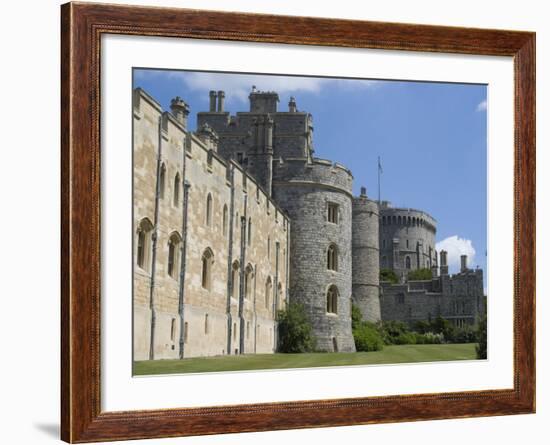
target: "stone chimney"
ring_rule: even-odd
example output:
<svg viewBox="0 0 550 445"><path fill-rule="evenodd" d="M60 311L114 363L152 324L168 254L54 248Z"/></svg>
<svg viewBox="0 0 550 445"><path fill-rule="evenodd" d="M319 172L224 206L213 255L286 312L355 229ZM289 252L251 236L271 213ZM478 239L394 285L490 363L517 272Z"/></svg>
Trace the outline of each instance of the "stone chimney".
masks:
<svg viewBox="0 0 550 445"><path fill-rule="evenodd" d="M216 91L211 90L209 93L209 100L210 98L209 106L209 110L210 112L214 112L216 111L216 107L217 95Z"/></svg>
<svg viewBox="0 0 550 445"><path fill-rule="evenodd" d="M461 266L460 270L461 272L465 272L468 270L467 263L467 255L461 255Z"/></svg>
<svg viewBox="0 0 550 445"><path fill-rule="evenodd" d="M289 108L289 112L293 113L297 112L297 108L295 98L291 96L290 99L288 106Z"/></svg>
<svg viewBox="0 0 550 445"><path fill-rule="evenodd" d="M217 111L220 112L224 112L224 99L225 95L224 91L218 91L218 102Z"/></svg>
<svg viewBox="0 0 550 445"><path fill-rule="evenodd" d="M180 124L185 128L187 128L187 120L190 110L189 105L182 100L179 95L171 100L171 104L170 107L173 115Z"/></svg>
<svg viewBox="0 0 550 445"><path fill-rule="evenodd" d="M448 275L447 255L447 251L443 250L441 250L440 253L440 274L443 275Z"/></svg>

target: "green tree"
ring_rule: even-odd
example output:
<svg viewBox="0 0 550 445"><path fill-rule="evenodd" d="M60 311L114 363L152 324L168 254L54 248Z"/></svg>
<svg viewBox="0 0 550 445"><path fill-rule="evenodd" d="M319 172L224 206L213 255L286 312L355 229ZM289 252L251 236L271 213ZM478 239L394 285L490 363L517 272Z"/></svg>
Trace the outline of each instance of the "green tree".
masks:
<svg viewBox="0 0 550 445"><path fill-rule="evenodd" d="M393 270L389 269L380 269L380 274L379 272L380 277L380 281L391 282L389 283L397 284L399 280L397 275Z"/></svg>
<svg viewBox="0 0 550 445"><path fill-rule="evenodd" d="M414 270L408 273L408 279L411 280L431 280L432 278L432 273L430 269L428 268L423 268L415 270Z"/></svg>
<svg viewBox="0 0 550 445"><path fill-rule="evenodd" d="M487 318L486 313L478 323L478 328L476 333L478 345L476 347L476 354L478 359L487 359Z"/></svg>
<svg viewBox="0 0 550 445"><path fill-rule="evenodd" d="M316 341L311 324L305 312L303 305L296 303L290 303L286 309L278 312L278 351L285 353L297 353L314 352L316 345Z"/></svg>

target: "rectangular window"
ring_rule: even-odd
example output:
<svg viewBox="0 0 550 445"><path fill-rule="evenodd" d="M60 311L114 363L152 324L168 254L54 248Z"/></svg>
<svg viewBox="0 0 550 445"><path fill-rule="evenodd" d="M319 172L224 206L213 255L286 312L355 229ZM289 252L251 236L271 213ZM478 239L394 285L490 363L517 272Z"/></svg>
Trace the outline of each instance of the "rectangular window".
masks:
<svg viewBox="0 0 550 445"><path fill-rule="evenodd" d="M339 208L338 204L332 203L328 203L328 213L327 218L328 222L336 224L338 224L338 208Z"/></svg>
<svg viewBox="0 0 550 445"><path fill-rule="evenodd" d="M237 162L242 165L244 160L244 153L242 152L237 152Z"/></svg>

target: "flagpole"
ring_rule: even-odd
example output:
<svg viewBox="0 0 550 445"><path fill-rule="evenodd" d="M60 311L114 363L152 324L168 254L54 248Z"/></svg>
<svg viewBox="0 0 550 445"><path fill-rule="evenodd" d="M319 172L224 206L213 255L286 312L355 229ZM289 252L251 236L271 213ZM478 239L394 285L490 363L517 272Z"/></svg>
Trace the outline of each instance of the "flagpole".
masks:
<svg viewBox="0 0 550 445"><path fill-rule="evenodd" d="M378 164L377 168L378 176L378 202L380 206L381 200L381 184L380 171L381 169L380 156L378 156Z"/></svg>

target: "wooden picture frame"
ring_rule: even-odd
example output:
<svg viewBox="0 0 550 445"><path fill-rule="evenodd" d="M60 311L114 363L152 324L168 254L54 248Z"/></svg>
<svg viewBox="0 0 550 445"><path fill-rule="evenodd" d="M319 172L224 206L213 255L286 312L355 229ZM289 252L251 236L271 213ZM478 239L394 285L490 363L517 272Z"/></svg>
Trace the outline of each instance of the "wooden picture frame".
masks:
<svg viewBox="0 0 550 445"><path fill-rule="evenodd" d="M61 118L61 201L61 271L61 438L70 443L287 429L527 413L535 412L535 34L528 32L476 29L329 19L97 4L68 3L61 7L62 61ZM259 42L485 55L510 56L514 57L515 87L514 247L514 389L322 400L123 412L102 412L100 401L100 230L100 75L101 39L102 34L116 34Z"/></svg>

